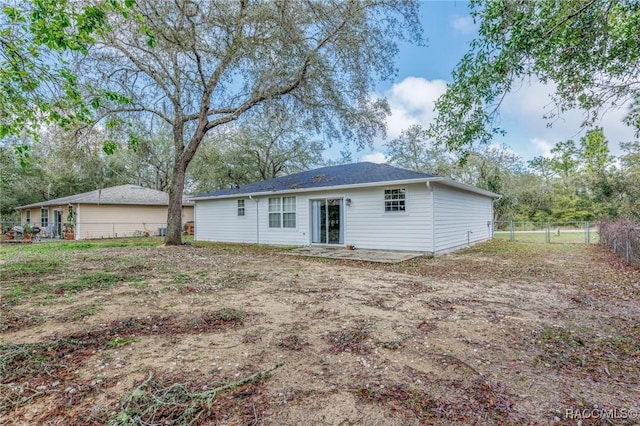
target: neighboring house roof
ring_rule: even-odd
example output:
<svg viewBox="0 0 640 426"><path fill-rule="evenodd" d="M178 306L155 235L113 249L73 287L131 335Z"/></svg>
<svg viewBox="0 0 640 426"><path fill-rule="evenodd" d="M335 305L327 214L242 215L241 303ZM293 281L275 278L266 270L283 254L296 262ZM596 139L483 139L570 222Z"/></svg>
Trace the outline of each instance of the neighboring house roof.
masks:
<svg viewBox="0 0 640 426"><path fill-rule="evenodd" d="M53 206L57 206L67 204L100 204L123 205L168 205L169 199L168 193L135 185L121 185L69 196L18 207L17 210L31 208ZM183 200L183 205L194 205L185 197Z"/></svg>
<svg viewBox="0 0 640 426"><path fill-rule="evenodd" d="M237 187L220 190L189 198L195 201L208 199L267 194L277 192L285 193L313 191L339 187L353 187L372 186L397 183L439 182L443 184L498 199L500 195L434 175L399 168L385 164L378 164L367 162L361 162L334 166L329 166L253 183Z"/></svg>

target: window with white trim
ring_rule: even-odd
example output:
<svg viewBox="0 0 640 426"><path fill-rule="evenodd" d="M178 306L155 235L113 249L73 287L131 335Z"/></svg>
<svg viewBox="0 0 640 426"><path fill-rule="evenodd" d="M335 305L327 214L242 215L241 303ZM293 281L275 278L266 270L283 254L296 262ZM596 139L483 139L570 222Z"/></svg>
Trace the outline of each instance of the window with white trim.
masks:
<svg viewBox="0 0 640 426"><path fill-rule="evenodd" d="M270 228L296 228L296 197L278 197L276 198L269 198L268 203L269 225Z"/></svg>
<svg viewBox="0 0 640 426"><path fill-rule="evenodd" d="M240 216L245 216L245 200L237 200L237 215Z"/></svg>
<svg viewBox="0 0 640 426"><path fill-rule="evenodd" d="M406 211L406 189L402 188L392 189L384 190L384 200L385 212L402 212Z"/></svg>
<svg viewBox="0 0 640 426"><path fill-rule="evenodd" d="M48 209L44 208L42 208L41 211L41 227L47 227L49 223L49 213Z"/></svg>
<svg viewBox="0 0 640 426"><path fill-rule="evenodd" d="M283 207L283 228L296 228L296 197L282 197Z"/></svg>

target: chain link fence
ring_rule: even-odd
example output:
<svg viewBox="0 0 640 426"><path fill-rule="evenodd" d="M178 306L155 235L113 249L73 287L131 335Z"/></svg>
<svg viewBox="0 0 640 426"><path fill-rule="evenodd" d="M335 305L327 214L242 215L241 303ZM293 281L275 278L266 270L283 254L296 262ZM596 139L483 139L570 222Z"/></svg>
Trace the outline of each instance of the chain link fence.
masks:
<svg viewBox="0 0 640 426"><path fill-rule="evenodd" d="M83 222L75 223L72 230L67 228L64 223L30 224L22 224L18 222L6 222L0 222L0 240L4 242L26 240L30 239L35 241L63 239L73 239L77 240L132 237L165 236L167 231L166 223L142 223L138 222L122 223L96 222ZM186 234L193 235L193 222L183 224L183 230Z"/></svg>
<svg viewBox="0 0 640 426"><path fill-rule="evenodd" d="M599 236L598 229L595 223L587 222L527 222L505 221L494 222L493 237L497 239L506 239L512 241L539 243L556 243L560 244L595 243L599 242Z"/></svg>
<svg viewBox="0 0 640 426"><path fill-rule="evenodd" d="M600 235L600 243L612 250L629 264L640 267L640 224L635 223L627 219L620 219L615 221L604 221L599 223Z"/></svg>

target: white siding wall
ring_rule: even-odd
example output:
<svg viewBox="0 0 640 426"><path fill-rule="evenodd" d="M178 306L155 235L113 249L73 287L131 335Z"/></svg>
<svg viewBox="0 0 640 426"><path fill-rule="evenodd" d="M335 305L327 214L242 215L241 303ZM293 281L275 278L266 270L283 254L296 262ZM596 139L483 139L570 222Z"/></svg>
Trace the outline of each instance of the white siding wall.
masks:
<svg viewBox="0 0 640 426"><path fill-rule="evenodd" d="M279 245L311 245L311 199L351 198L351 206L344 206L344 242L362 248L432 251L431 225L432 221L430 206L431 202L429 191L424 183L398 186L351 189L343 191L323 191L296 195L296 228L269 228L268 213L268 196L260 197L258 204L258 223L256 223L256 210L255 201L246 198L246 217L237 217L237 198L196 202L196 239L206 241L241 242L256 242ZM384 212L384 189L401 188L406 188L406 212ZM256 231L259 227L259 239Z"/></svg>
<svg viewBox="0 0 640 426"><path fill-rule="evenodd" d="M256 236L256 202L247 198L239 198L245 200L245 216L238 216L237 199L233 199L228 199L200 201L196 203L195 210L195 239L203 241L237 242L246 243L254 243L257 241ZM264 207L259 205L259 209Z"/></svg>
<svg viewBox="0 0 640 426"><path fill-rule="evenodd" d="M414 184L372 188L354 191L348 195L352 200L352 206L346 208L347 216L345 242L361 248L404 250L431 251L431 204L429 191L425 184ZM384 205L384 189L406 188L406 212L385 212Z"/></svg>
<svg viewBox="0 0 640 426"><path fill-rule="evenodd" d="M445 186L434 184L434 193L435 214L434 221L434 233L436 249L436 255L467 246L468 236L471 244L490 239L490 226L486 225L493 220L492 199L487 197ZM468 235L468 231L473 232Z"/></svg>

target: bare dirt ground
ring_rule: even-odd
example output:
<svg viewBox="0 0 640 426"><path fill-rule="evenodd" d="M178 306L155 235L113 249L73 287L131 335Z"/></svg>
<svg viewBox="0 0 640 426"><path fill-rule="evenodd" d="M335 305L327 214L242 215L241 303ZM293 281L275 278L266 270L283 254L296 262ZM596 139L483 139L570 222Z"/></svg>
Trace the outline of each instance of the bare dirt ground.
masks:
<svg viewBox="0 0 640 426"><path fill-rule="evenodd" d="M0 425L196 424L327 425L580 424L638 424L640 373L640 271L624 266L599 246L526 244L495 241L435 259L419 258L398 265L296 258L276 250L248 246L116 247L68 248L53 252L13 248L0 250Z"/></svg>

